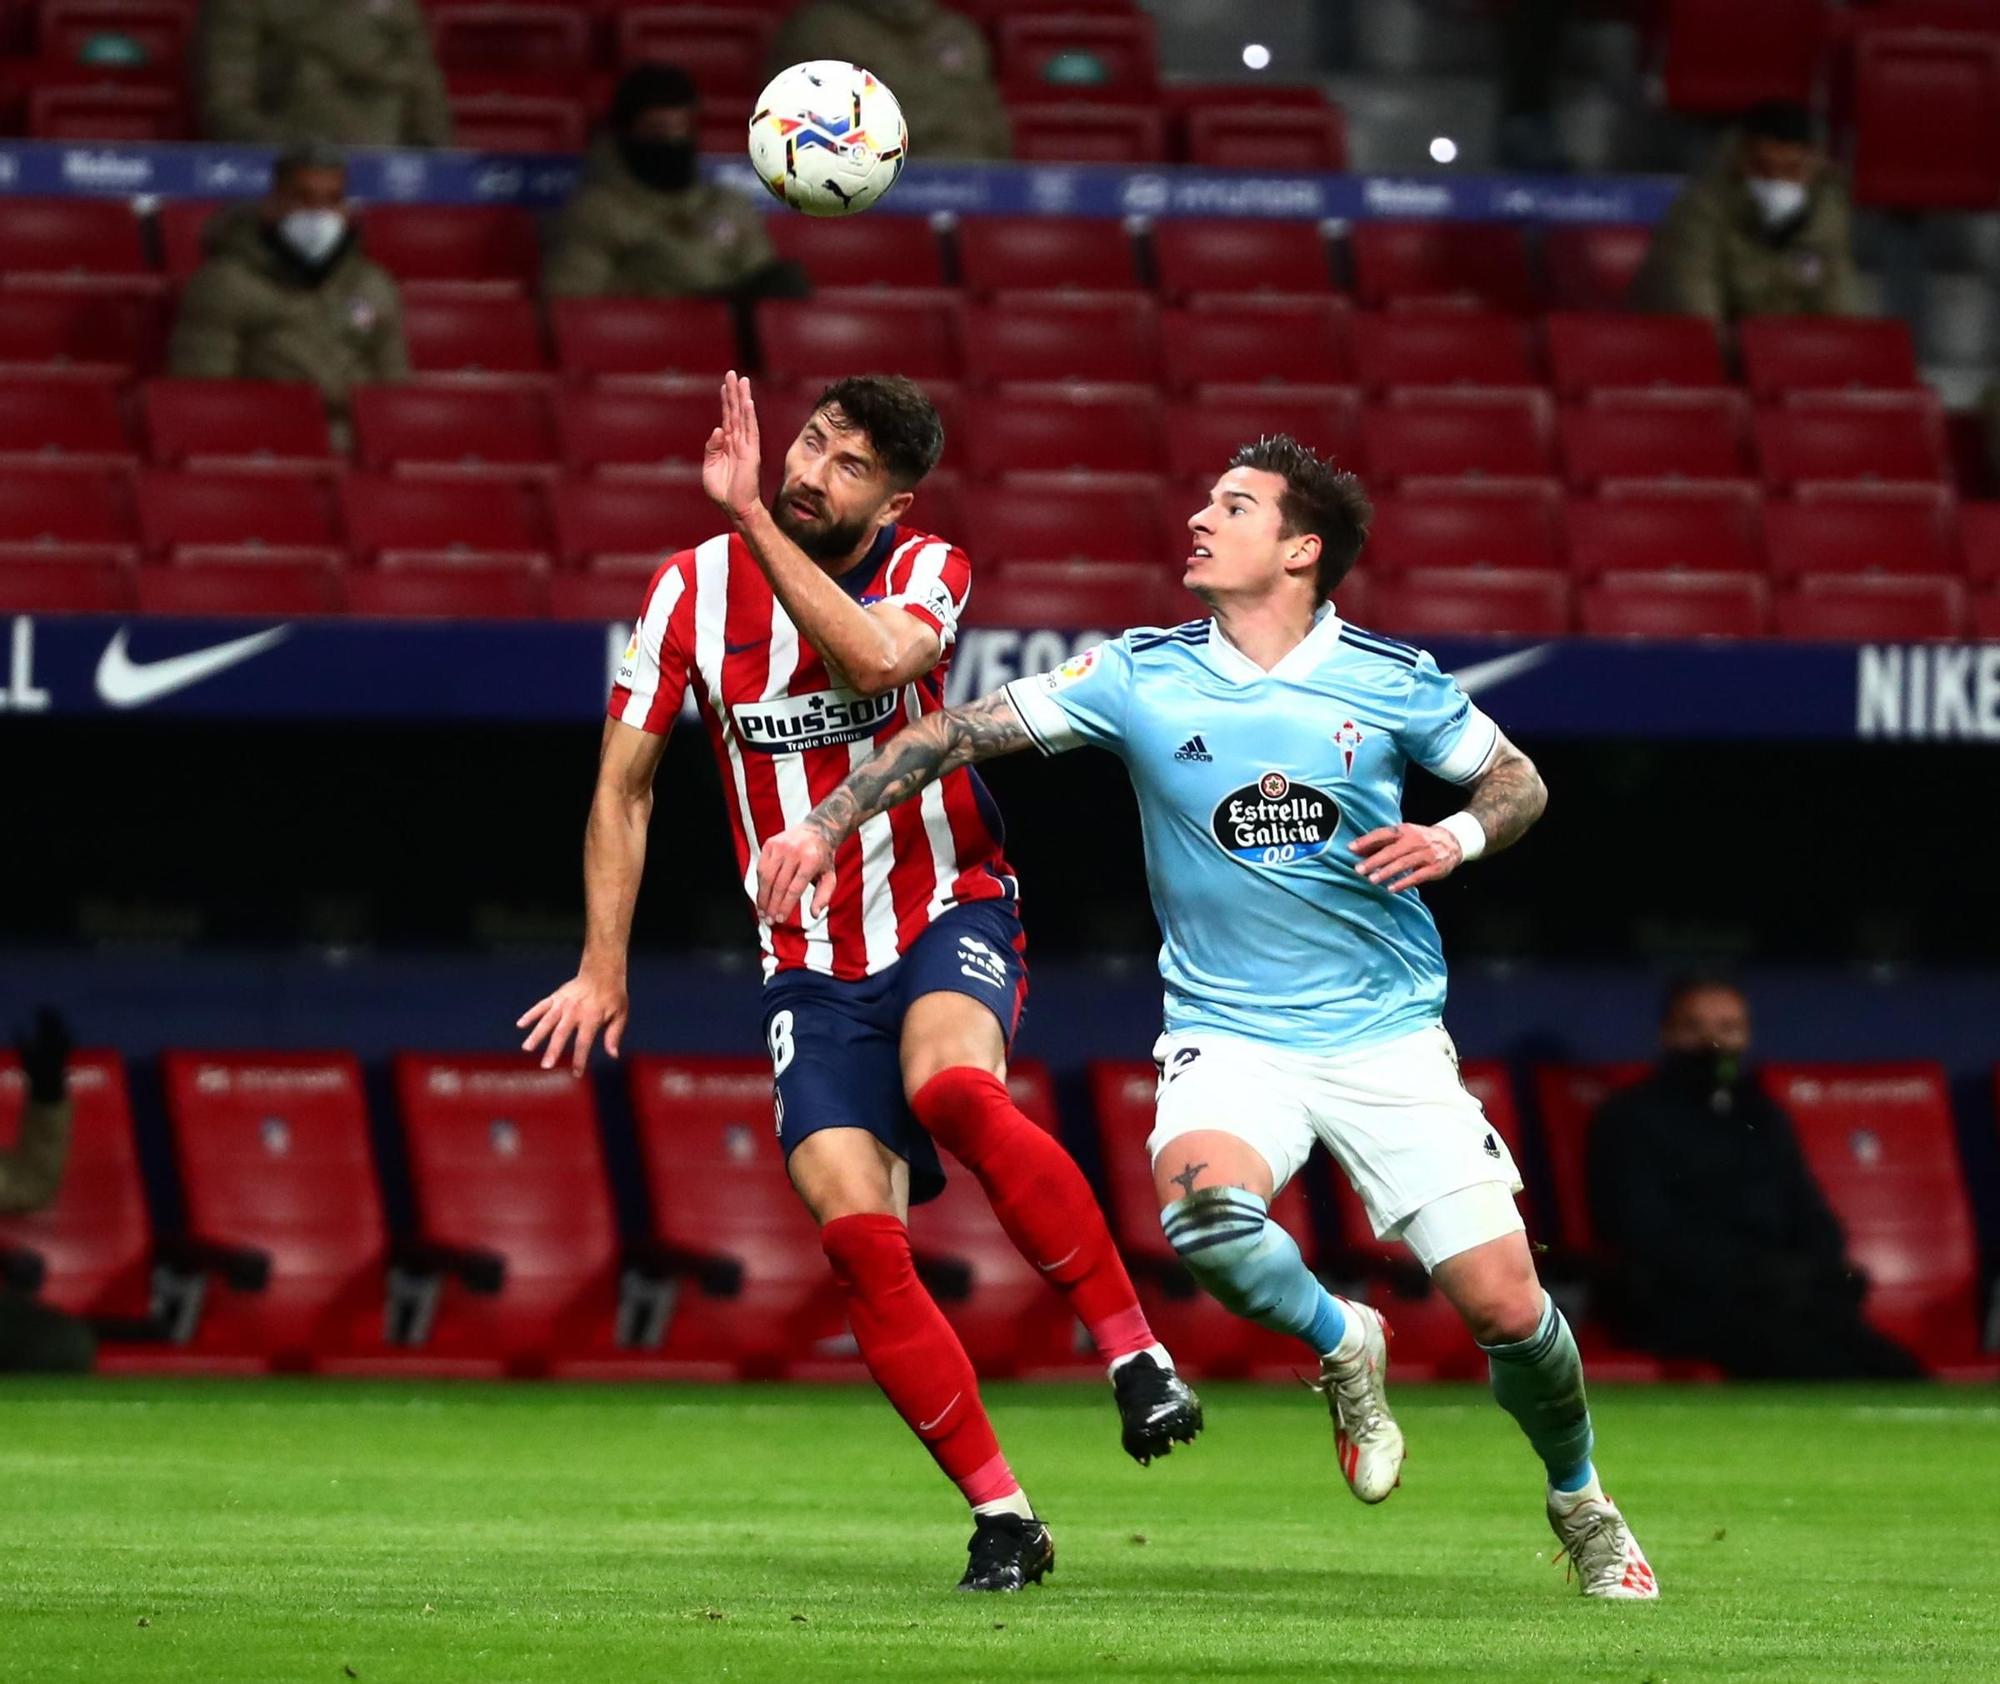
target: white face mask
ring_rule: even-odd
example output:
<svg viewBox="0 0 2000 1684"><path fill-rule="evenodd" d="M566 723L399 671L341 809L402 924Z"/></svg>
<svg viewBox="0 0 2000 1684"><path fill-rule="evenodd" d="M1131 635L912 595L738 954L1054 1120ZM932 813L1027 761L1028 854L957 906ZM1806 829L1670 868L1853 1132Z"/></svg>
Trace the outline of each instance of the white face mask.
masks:
<svg viewBox="0 0 2000 1684"><path fill-rule="evenodd" d="M1793 219L1805 208L1809 190L1804 183L1783 179L1748 177L1746 184L1757 205L1761 218L1767 228L1779 227Z"/></svg>
<svg viewBox="0 0 2000 1684"><path fill-rule="evenodd" d="M329 256L345 235L347 227L347 217L340 210L295 210L284 216L278 225L279 235L291 249L308 264L319 265Z"/></svg>

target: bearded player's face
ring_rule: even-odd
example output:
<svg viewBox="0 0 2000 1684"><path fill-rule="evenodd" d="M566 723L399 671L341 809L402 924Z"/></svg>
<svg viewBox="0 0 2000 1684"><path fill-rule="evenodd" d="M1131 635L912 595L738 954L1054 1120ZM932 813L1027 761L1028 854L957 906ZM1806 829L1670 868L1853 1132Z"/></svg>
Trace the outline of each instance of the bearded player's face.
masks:
<svg viewBox="0 0 2000 1684"><path fill-rule="evenodd" d="M819 563L837 561L854 554L887 519L887 510L897 492L864 431L846 420L837 406L829 405L812 414L786 455L784 479L773 512L776 523L807 555Z"/></svg>

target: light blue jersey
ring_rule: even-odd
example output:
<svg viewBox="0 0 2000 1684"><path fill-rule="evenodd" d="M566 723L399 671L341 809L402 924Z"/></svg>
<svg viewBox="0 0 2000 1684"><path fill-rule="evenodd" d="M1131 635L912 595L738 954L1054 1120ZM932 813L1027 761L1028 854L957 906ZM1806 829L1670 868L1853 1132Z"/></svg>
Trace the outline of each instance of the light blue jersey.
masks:
<svg viewBox="0 0 2000 1684"><path fill-rule="evenodd" d="M1212 1030L1296 1050L1338 1052L1405 1034L1441 1020L1446 971L1434 920L1414 890L1394 894L1365 880L1348 845L1367 831L1399 823L1406 768L1412 762L1456 783L1482 774L1500 740L1496 727L1426 652L1344 624L1329 607L1304 640L1267 674L1229 642L1211 620L1164 630L1136 628L1043 674L1015 681L1006 691L1045 753L1098 744L1123 758L1138 796L1152 904L1164 938L1160 956L1168 1031Z"/></svg>

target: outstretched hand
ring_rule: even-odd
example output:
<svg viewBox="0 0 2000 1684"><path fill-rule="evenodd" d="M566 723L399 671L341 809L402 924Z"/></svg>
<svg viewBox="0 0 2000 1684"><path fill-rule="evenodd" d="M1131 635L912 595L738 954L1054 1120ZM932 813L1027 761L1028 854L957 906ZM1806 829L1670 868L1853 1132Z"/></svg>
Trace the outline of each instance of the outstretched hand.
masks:
<svg viewBox="0 0 2000 1684"><path fill-rule="evenodd" d="M1463 861L1463 851L1457 837L1444 828L1406 822L1370 831L1349 844L1351 851L1361 859L1360 871L1366 879L1395 893L1446 877Z"/></svg>
<svg viewBox="0 0 2000 1684"><path fill-rule="evenodd" d="M759 857L756 903L760 917L775 924L791 917L809 885L814 890L810 916L818 918L832 905L835 883L832 851L819 831L806 824L794 825L765 843Z"/></svg>
<svg viewBox="0 0 2000 1684"><path fill-rule="evenodd" d="M541 1069L553 1069L568 1056L574 1076L584 1075L592 1046L601 1031L606 1051L614 1058L620 1057L623 1034L629 1018L629 1000L622 981L584 972L536 1004L519 1018L515 1027L530 1030L522 1049L531 1054L541 1052ZM573 1037L573 1052L568 1051Z"/></svg>
<svg viewBox="0 0 2000 1684"><path fill-rule="evenodd" d="M725 377L721 392L721 423L711 433L704 452L702 482L706 494L736 521L743 520L760 499L761 447L758 422L748 378L730 371Z"/></svg>

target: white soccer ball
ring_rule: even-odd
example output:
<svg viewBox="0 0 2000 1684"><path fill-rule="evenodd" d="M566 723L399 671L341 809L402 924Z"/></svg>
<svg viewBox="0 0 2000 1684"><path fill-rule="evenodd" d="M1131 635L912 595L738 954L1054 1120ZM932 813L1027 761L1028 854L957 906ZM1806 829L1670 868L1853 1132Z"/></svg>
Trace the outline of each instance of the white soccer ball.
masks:
<svg viewBox="0 0 2000 1684"><path fill-rule="evenodd" d="M899 104L888 87L868 71L844 61L822 60L796 64L777 75L760 94L749 123L748 144L751 162L770 193L791 207L812 216L837 217L864 212L886 195L900 175L908 155L907 129Z"/></svg>

